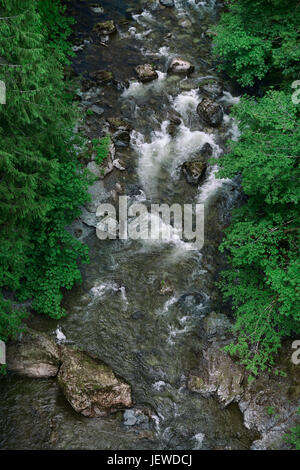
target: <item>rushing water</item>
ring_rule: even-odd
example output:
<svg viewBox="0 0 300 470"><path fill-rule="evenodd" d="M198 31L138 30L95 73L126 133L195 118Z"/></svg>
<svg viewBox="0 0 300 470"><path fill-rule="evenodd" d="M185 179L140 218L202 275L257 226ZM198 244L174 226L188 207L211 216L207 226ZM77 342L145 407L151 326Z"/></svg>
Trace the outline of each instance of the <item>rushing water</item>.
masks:
<svg viewBox="0 0 300 470"><path fill-rule="evenodd" d="M204 78L217 76L211 53L211 44L205 32L218 16L216 1L175 0L175 8L161 10L155 1L101 0L106 13L98 18L113 18L118 24L118 34L110 40L107 47L89 43L74 59L74 70L84 75L99 69L112 70L114 82L103 87L98 96L107 116L121 116L129 121L133 129L130 149L118 149L118 154L128 165L128 172L115 171L105 179L104 199L109 199L111 189L117 181L123 183L132 201L179 203L205 202L205 245L201 252L186 249L185 242L163 243L132 241L99 241L93 231L86 240L90 249L91 264L82 268L83 284L65 295L64 305L69 315L59 323L34 316L30 321L34 327L55 335L64 333L69 340L98 356L132 385L135 407L148 408L151 419L147 425L130 427L124 425L122 411L107 418L88 419L76 414L65 400L55 380L38 380L22 378L12 375L1 381L1 424L0 447L8 449L22 448L95 449L187 449L249 448L253 438L243 426L242 417L236 406L222 409L216 400L202 398L187 389L187 379L190 372L197 367L202 346L201 329L203 318L212 310L220 311L222 305L215 284L217 274L223 262L217 250L230 209L239 192L234 182L215 179L216 166L210 166L205 180L199 188L190 187L181 175L180 164L196 156L204 143L210 143L215 157L220 157L226 137L238 138L237 125L226 115L222 129L207 133L202 129L195 109L200 100L199 85ZM87 39L98 17L89 10L87 1L72 0L70 10L77 18L76 38ZM195 64L195 71L190 78L168 76L166 72L169 60L175 56L180 56ZM133 79L133 67L146 62L155 64L159 74L159 79L145 86ZM177 134L172 137L167 133L168 115L173 109L183 117ZM173 294L160 296L161 282L166 280L173 288ZM228 89L220 100L227 106L235 100Z"/></svg>

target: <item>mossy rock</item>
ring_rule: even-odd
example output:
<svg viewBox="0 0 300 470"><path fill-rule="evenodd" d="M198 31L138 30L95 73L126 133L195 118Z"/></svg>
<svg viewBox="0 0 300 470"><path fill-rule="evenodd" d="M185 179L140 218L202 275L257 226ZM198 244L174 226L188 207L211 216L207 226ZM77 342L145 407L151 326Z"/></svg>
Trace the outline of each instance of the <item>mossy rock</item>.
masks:
<svg viewBox="0 0 300 470"><path fill-rule="evenodd" d="M116 33L117 29L116 30L116 26L113 20L106 20L108 21L99 22L93 27L93 31L94 31L102 35L110 35Z"/></svg>

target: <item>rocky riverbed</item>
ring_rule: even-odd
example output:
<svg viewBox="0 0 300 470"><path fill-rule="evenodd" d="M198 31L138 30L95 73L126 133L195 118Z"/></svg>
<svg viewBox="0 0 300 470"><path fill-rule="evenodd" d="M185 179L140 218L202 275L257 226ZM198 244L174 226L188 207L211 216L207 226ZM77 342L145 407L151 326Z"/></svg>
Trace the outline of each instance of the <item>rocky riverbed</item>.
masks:
<svg viewBox="0 0 300 470"><path fill-rule="evenodd" d="M77 19L73 39L75 55L70 73L78 79L77 99L81 108L82 119L77 125L87 138L88 152L81 158L97 179L90 188L91 200L82 210L82 215L70 228L73 234L89 245L91 264L82 267L83 283L64 295L64 306L69 315L59 322L34 315L28 319L29 331L8 347L9 376L0 380L1 392L0 418L1 422L0 447L6 449L255 449L286 447L282 435L294 424L300 395L299 369L290 362L291 346L287 342L278 359L278 375L266 373L249 385L246 370L223 352L223 347L232 340L230 307L223 304L215 283L224 260L218 251L223 229L230 220L230 211L241 199L238 182L216 179L217 166L208 159L212 156L218 159L224 150L226 138L239 138L238 126L229 116L230 107L240 98L231 84L218 75L211 51L211 28L217 20L221 4L213 0L201 2L194 0L148 1L102 0L101 4L78 0L69 2L69 13ZM100 241L96 235L98 205L103 202L117 203L119 195L127 195L129 203L203 203L205 207L205 244L201 250L190 250L189 244L181 240L172 241L118 240ZM108 157L103 165L98 166L91 142L108 134L112 136Z"/></svg>

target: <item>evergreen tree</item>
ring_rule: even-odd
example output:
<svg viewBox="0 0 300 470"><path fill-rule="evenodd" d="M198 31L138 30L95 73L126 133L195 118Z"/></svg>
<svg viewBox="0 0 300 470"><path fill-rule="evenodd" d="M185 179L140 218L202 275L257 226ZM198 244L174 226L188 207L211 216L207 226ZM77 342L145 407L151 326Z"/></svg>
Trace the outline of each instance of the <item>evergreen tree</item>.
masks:
<svg viewBox="0 0 300 470"><path fill-rule="evenodd" d="M78 257L87 260L87 250L64 229L78 214L80 205L87 199L88 178L80 167L75 149L76 140L72 132L77 114L76 108L72 104L72 96L66 92L62 62L66 60L61 48L49 41L49 34L38 10L39 2L35 0L0 0L0 80L5 81L7 93L6 104L0 107L0 136L1 140L0 157L0 218L1 222L0 245L0 286L8 291L13 292L22 300L33 298L33 306L38 312L57 317L63 314L60 305L62 287L68 288L81 279L77 264ZM6 339L12 332L11 324L18 324L18 312L13 312L9 320L10 305L1 300L0 338ZM44 9L42 17L46 18Z"/></svg>

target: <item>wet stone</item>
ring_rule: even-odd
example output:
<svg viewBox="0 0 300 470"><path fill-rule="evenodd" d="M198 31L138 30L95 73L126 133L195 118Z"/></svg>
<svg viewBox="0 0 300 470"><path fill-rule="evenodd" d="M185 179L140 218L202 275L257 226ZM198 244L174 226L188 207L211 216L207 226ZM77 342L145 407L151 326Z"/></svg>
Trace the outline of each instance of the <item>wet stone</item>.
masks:
<svg viewBox="0 0 300 470"><path fill-rule="evenodd" d="M222 106L210 98L204 98L199 104L197 108L197 112L204 124L213 127L218 127L222 124L224 114Z"/></svg>
<svg viewBox="0 0 300 470"><path fill-rule="evenodd" d="M173 7L175 6L174 1L175 0L159 0L161 5L167 7Z"/></svg>
<svg viewBox="0 0 300 470"><path fill-rule="evenodd" d="M136 73L140 81L143 83L149 82L154 80L158 78L158 75L154 67L150 64L143 64L145 65L140 65L135 68Z"/></svg>
<svg viewBox="0 0 300 470"><path fill-rule="evenodd" d="M97 23L93 28L93 32L94 31L101 35L108 36L113 34L117 32L116 26L113 20L110 20L106 21Z"/></svg>

